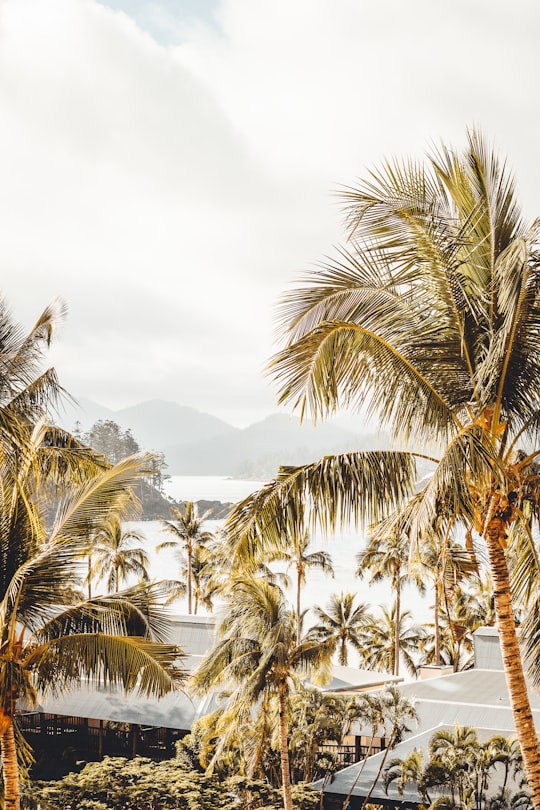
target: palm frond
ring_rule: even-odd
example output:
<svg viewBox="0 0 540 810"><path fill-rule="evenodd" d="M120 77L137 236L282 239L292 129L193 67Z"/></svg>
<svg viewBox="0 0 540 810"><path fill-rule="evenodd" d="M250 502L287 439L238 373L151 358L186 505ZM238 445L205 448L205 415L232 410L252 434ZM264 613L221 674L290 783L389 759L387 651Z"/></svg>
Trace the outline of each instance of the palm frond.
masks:
<svg viewBox="0 0 540 810"><path fill-rule="evenodd" d="M86 678L104 686L121 687L127 692L132 691L150 696L160 697L181 687L186 676L180 665L181 652L175 645L165 645L137 637L120 637L103 633L65 635L38 646L30 651L24 663L26 667L35 671L37 689L57 694Z"/></svg>
<svg viewBox="0 0 540 810"><path fill-rule="evenodd" d="M282 537L301 530L304 525L319 526L327 532L342 524L366 524L379 520L413 492L415 476L415 460L413 454L396 451L368 451L326 457L318 462L298 467L282 467L275 479L237 505L225 521L224 527L232 553L246 560L258 560L261 553L271 553L282 545Z"/></svg>

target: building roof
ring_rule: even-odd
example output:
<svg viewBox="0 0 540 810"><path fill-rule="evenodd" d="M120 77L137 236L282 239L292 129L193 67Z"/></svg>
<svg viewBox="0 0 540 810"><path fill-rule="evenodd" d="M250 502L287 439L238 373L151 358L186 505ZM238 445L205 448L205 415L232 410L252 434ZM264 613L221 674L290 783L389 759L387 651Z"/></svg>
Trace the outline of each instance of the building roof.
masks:
<svg viewBox="0 0 540 810"><path fill-rule="evenodd" d="M421 800L415 785L407 785L400 796L393 782L388 788L388 793L384 788L382 777L386 767L393 758L404 758L415 750L426 751L433 734L443 728L451 731L453 726L445 725L433 728L408 738L386 754L382 751L362 761L339 771L325 782L321 780L313 784L314 788L336 796L345 797L349 795L361 798L366 797L374 782L385 757L383 770L371 794L372 800L392 803L409 801L414 804L419 804ZM494 770L491 775L489 788L491 793L495 792L505 779L502 765L498 770ZM497 728L476 728L479 740L485 740L501 732ZM429 789L433 799L437 794L436 789Z"/></svg>
<svg viewBox="0 0 540 810"><path fill-rule="evenodd" d="M445 723L466 725L480 727L498 728L504 733L513 733L515 729L504 671L472 669L426 680L401 684L399 688L402 695L413 702L419 718L418 733ZM540 732L540 696L529 687L529 696L535 723ZM355 723L352 730L353 734L364 734L370 731Z"/></svg>
<svg viewBox="0 0 540 810"><path fill-rule="evenodd" d="M147 697L136 693L125 694L122 690L109 687L97 687L88 683L83 683L76 688L65 692L58 696L46 695L32 712L52 714L69 717L77 717L157 727L164 727L189 731L193 723L202 713L202 701L192 698L183 692L173 692L159 699Z"/></svg>
<svg viewBox="0 0 540 810"><path fill-rule="evenodd" d="M216 630L216 618L212 616L188 615L175 615L169 619L170 624L169 639L170 643L177 644L188 655L195 655L202 656L211 648L215 640Z"/></svg>
<svg viewBox="0 0 540 810"><path fill-rule="evenodd" d="M343 666L334 664L332 667L332 676L330 682L319 688L325 692L337 692L341 693L365 691L381 687L389 683L395 683L402 682L403 678L386 673L376 672L369 670Z"/></svg>
<svg viewBox="0 0 540 810"><path fill-rule="evenodd" d="M208 701L190 697L185 691L171 693L159 699L142 696L135 692L128 694L111 686L100 687L84 680L80 685L57 696L44 695L35 711L57 715L178 729L189 731L194 721L204 714L204 708ZM215 634L216 617L187 615L170 617L169 642L180 646L185 655L180 665L190 673L197 667L205 653L211 648Z"/></svg>

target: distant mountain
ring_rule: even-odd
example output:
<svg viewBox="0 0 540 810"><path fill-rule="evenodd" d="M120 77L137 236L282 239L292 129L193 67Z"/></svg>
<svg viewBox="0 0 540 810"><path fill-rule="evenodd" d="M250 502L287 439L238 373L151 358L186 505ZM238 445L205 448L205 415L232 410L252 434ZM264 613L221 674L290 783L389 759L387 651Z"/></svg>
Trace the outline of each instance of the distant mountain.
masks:
<svg viewBox="0 0 540 810"><path fill-rule="evenodd" d="M380 447L384 446L384 442L373 434L357 434L328 423L315 426L309 422L301 424L298 418L275 414L234 434L223 434L212 439L169 446L164 449L169 467L169 473L173 475L230 475L261 480L272 477L280 465L309 463L327 454Z"/></svg>
<svg viewBox="0 0 540 810"><path fill-rule="evenodd" d="M142 449L163 451L168 465L167 473L171 475L225 475L256 480L266 480L272 477L280 465L309 463L327 454L384 447L388 445L384 437L376 436L370 423L359 424L359 429L353 431L330 422L314 425L308 421L301 424L297 417L275 414L244 429L239 429L209 414L172 402L153 400L115 411L88 400L80 399L78 407L68 406L59 418L60 423L72 431L77 421L84 433L99 419L115 421L123 430L129 429Z"/></svg>
<svg viewBox="0 0 540 810"><path fill-rule="evenodd" d="M113 420L125 430L129 429L142 449L153 450L163 450L169 445L178 443L204 441L223 434L235 434L239 430L216 417L176 403L162 400L151 400L137 405L114 411L90 400L80 399L77 406L69 405L59 417L62 424L68 429L72 430L78 421L82 431L88 431L97 420Z"/></svg>

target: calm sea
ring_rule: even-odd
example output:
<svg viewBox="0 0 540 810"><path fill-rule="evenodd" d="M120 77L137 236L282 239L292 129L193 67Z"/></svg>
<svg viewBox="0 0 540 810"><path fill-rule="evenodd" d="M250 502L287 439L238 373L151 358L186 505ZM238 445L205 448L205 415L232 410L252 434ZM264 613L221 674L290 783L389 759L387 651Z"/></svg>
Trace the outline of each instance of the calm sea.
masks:
<svg viewBox="0 0 540 810"><path fill-rule="evenodd" d="M307 582L302 593L302 605L307 608L317 605L325 608L332 593L352 592L358 595L358 601L368 603L375 607L389 604L392 598L389 585L385 583L369 585L367 579L360 579L355 576L356 564L355 555L363 548L364 540L361 533L351 530L325 539L316 535L312 540L312 551L323 550L331 555L335 574L333 578L316 569L307 571ZM173 476L166 482L166 493L176 499L197 501L202 499L226 502L237 502L262 486L262 482L246 481L214 476ZM151 559L150 575L152 579L174 579L178 575L174 552L164 551L157 553L154 547L171 538L158 521L132 522L128 525L145 537L144 545ZM431 621L429 606L433 601L430 594L423 598L412 588L407 587L403 595L403 607L411 610L417 621ZM180 613L187 611L186 601L181 599L174 607ZM207 529L213 531L219 528L221 521L208 521ZM313 623L313 618L307 616L307 624Z"/></svg>

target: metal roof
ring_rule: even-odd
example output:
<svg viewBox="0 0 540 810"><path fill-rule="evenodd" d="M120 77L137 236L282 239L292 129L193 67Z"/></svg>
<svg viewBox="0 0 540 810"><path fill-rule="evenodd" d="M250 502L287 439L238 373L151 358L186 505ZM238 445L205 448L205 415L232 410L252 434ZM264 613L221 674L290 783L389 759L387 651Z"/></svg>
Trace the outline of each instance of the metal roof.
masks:
<svg viewBox="0 0 540 810"><path fill-rule="evenodd" d="M419 733L444 723L484 727L496 727L507 733L512 733L515 729L504 671L472 669L435 678L402 684L399 687L401 694L413 702L419 718L417 729ZM540 696L529 687L529 696L536 727L540 730ZM369 729L356 722L352 728L352 734L370 734Z"/></svg>
<svg viewBox="0 0 540 810"><path fill-rule="evenodd" d="M389 683L397 683L403 681L402 677L392 675L387 673L376 672L369 670L332 664L332 676L330 682L321 687L317 687L322 691L327 692L345 692L362 691L383 686Z"/></svg>
<svg viewBox="0 0 540 810"><path fill-rule="evenodd" d="M174 616L170 618L169 642L180 646L185 654L202 656L211 649L215 640L216 630L216 618L212 616L186 615L182 616Z"/></svg>
<svg viewBox="0 0 540 810"><path fill-rule="evenodd" d="M125 694L120 690L111 688L97 687L89 683L82 683L78 688L64 692L58 696L44 696L34 711L62 716L75 717L186 730L190 730L193 723L201 714L202 701L191 697L182 692L171 693L159 699L151 698L135 693Z"/></svg>
<svg viewBox="0 0 540 810"><path fill-rule="evenodd" d="M335 774L326 782L320 780L314 783L313 787L326 793L344 797L350 795L362 798L366 797L376 778L386 752L382 751L368 758L364 762L360 762L341 770ZM451 724L430 729L407 739L387 754L385 767L391 759L398 757L402 759L409 755L413 750L426 751L433 734L442 728L453 730ZM383 786L381 773L381 777L376 783L371 794L374 801L379 800L387 802L404 802L409 801L416 804L420 803L420 797L414 785L406 785L402 797L398 793L394 783L390 785L387 792ZM489 788L492 793L503 783L503 767L498 770L494 770L491 775ZM494 735L501 733L500 729L487 727L476 729L479 740L485 740ZM430 789L430 793L434 798L438 792L434 789Z"/></svg>

